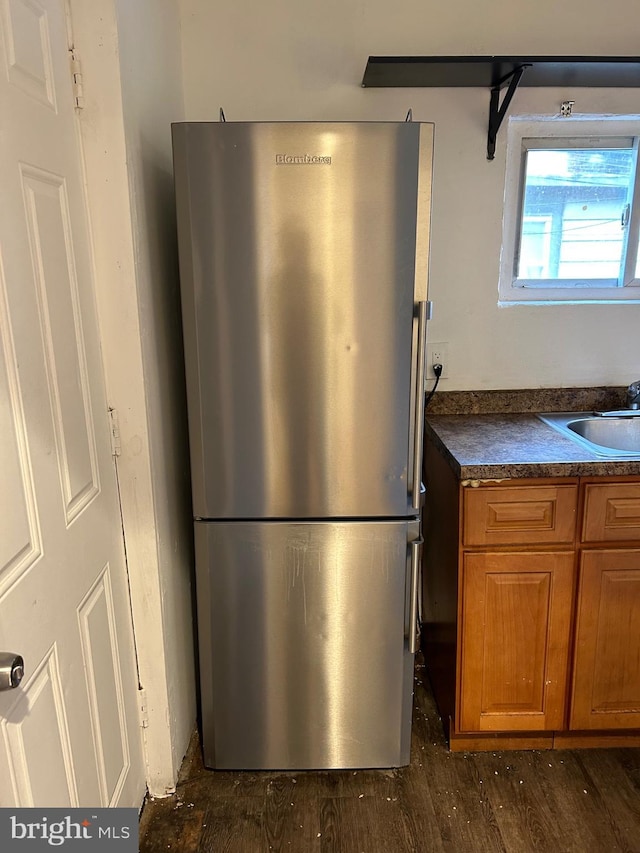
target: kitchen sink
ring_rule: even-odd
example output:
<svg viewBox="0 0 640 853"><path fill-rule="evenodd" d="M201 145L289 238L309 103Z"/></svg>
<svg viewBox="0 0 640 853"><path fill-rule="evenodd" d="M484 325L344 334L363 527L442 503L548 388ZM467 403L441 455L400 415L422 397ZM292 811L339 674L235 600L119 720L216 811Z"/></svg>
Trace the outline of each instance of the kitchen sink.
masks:
<svg viewBox="0 0 640 853"><path fill-rule="evenodd" d="M537 415L541 420L577 443L589 448L594 453L609 457L640 457L640 411L627 414L624 410L619 413L606 413L597 416L592 412L574 413L553 413Z"/></svg>

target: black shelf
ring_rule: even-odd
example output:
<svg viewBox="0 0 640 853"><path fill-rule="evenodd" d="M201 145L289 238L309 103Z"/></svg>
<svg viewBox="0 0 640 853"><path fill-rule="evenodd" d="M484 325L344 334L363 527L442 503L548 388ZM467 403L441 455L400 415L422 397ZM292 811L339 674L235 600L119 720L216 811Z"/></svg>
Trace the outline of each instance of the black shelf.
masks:
<svg viewBox="0 0 640 853"><path fill-rule="evenodd" d="M552 57L464 56L460 57L418 56L369 56L362 83L363 87L487 87L502 86L505 79L524 65L527 69L519 85L534 87L596 87L617 88L640 87L640 57Z"/></svg>
<svg viewBox="0 0 640 853"><path fill-rule="evenodd" d="M485 87L491 90L487 153L487 158L493 160L497 133L517 87L626 88L640 87L640 57L554 57L464 56L460 57L434 56L369 56L362 83L362 87ZM507 87L501 106L499 100L500 90Z"/></svg>

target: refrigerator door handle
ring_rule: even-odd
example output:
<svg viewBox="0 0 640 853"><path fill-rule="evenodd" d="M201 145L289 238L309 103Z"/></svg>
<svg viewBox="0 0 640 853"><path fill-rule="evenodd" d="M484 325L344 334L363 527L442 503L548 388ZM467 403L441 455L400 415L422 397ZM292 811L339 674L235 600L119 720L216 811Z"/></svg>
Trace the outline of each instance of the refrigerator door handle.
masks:
<svg viewBox="0 0 640 853"><path fill-rule="evenodd" d="M420 510L421 504L421 488L424 418L424 404L425 396L424 391L426 351L426 329L430 305L428 301L419 302L418 323L417 358L414 439L412 499L412 505L415 510Z"/></svg>
<svg viewBox="0 0 640 853"><path fill-rule="evenodd" d="M408 640L409 642L409 653L414 654L419 650L418 608L419 587L420 569L420 557L421 547L424 541L422 537L410 542L411 550L411 566L410 599L409 634Z"/></svg>

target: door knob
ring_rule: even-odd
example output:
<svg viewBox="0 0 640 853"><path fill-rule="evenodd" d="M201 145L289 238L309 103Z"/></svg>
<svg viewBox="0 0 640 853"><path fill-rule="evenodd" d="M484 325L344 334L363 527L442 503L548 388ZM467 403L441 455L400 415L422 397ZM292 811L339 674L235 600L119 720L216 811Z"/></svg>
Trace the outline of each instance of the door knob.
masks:
<svg viewBox="0 0 640 853"><path fill-rule="evenodd" d="M0 652L0 691L7 690L17 687L20 683L24 674L24 662L22 656L14 653L6 652Z"/></svg>

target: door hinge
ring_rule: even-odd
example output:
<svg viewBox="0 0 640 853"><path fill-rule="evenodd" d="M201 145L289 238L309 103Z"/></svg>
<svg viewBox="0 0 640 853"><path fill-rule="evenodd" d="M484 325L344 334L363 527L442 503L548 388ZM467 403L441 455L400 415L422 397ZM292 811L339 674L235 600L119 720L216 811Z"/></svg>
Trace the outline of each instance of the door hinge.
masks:
<svg viewBox="0 0 640 853"><path fill-rule="evenodd" d="M76 109L83 109L84 105L83 80L81 66L75 48L70 48L69 53L71 69L72 86L74 105Z"/></svg>
<svg viewBox="0 0 640 853"><path fill-rule="evenodd" d="M139 688L139 694L140 720L140 724L142 728L147 728L149 723L148 716L148 710L146 692L144 688Z"/></svg>
<svg viewBox="0 0 640 853"><path fill-rule="evenodd" d="M118 413L116 409L109 407L108 411L109 413L109 419L110 435L112 456L117 457L121 456L121 441L120 434Z"/></svg>

